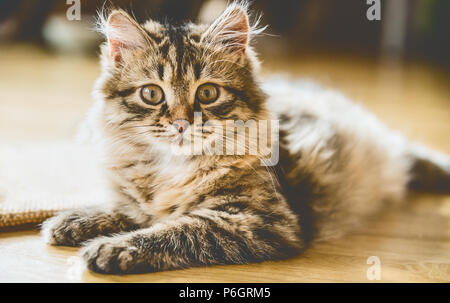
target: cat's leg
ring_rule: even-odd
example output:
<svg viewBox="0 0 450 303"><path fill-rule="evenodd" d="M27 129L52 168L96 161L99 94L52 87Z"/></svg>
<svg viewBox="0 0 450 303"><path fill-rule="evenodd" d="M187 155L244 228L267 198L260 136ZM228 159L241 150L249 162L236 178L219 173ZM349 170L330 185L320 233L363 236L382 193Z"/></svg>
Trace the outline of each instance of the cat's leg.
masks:
<svg viewBox="0 0 450 303"><path fill-rule="evenodd" d="M131 219L114 209L94 208L85 208L87 209L72 210L61 213L47 220L43 223L41 231L46 243L53 245L78 246L85 241L101 235L106 235L119 232L132 230L138 228Z"/></svg>
<svg viewBox="0 0 450 303"><path fill-rule="evenodd" d="M89 268L97 272L121 274L128 273L160 271L181 268L218 264L238 264L285 258L299 253L305 246L302 240L297 225L287 218L281 218L267 225L264 217L247 217L240 214L224 216L211 212L206 214L185 216L173 221L155 224L154 226L115 236L97 238L87 242L81 253ZM263 215L269 217L270 213Z"/></svg>

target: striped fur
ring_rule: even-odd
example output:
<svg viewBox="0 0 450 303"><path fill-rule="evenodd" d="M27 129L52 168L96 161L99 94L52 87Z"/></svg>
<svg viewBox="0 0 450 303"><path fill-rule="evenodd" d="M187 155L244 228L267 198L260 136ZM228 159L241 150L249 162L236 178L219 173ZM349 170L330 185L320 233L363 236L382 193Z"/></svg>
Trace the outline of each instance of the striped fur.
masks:
<svg viewBox="0 0 450 303"><path fill-rule="evenodd" d="M96 141L102 148L111 183L118 196L108 209L90 209L64 213L44 223L43 232L48 242L54 245L83 245L82 255L90 269L105 273L147 272L216 264L235 264L287 258L303 251L312 239L327 239L341 235L362 223L389 201L400 201L411 179L410 170L414 167L408 143L403 137L388 130L371 115L353 104L337 93L304 84L275 79L267 83L263 90L258 81L258 61L251 47L252 37L259 30L249 24L246 5L233 3L212 26L185 24L179 26L152 21L139 25L123 11L113 11L102 24L108 41L102 47L102 75L97 82L94 94L97 102L90 115L97 132ZM275 168L260 166L260 155L181 155L173 153L174 144L169 140L179 134L169 128L176 119L194 122L194 112L201 112L203 121L217 121L202 134L207 142L218 140L213 131L228 119L245 121L278 118L281 124L281 161ZM155 105L144 103L140 98L140 88L149 84L158 85L164 92L165 100ZM219 99L209 104L203 104L195 97L197 88L204 83L214 83L219 89ZM174 148L182 149L198 143L190 141ZM423 171L433 171L426 164L417 166ZM443 165L450 163L444 156Z"/></svg>

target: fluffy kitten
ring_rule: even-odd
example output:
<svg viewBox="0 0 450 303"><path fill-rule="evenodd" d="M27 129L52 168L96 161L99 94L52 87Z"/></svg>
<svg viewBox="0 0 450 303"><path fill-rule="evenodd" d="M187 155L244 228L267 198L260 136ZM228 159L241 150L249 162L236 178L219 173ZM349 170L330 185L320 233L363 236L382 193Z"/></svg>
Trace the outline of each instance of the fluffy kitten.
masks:
<svg viewBox="0 0 450 303"><path fill-rule="evenodd" d="M266 96L258 81L258 62L249 43L258 30L249 25L246 5L232 3L211 26L188 24L177 26L150 21L140 26L122 10L114 10L103 24L108 41L102 48L102 75L96 85L96 105L92 113L99 131L98 141L105 152L106 164L118 198L106 209L83 209L62 213L44 223L43 232L47 242L53 245L83 245L82 255L91 270L106 273L124 273L167 270L201 265L244 263L286 258L301 253L312 239L318 240L338 236L353 228L388 202L400 201L409 184L428 189L450 189L450 158L408 143L403 137L388 130L370 114L352 104L339 94L304 83L273 79L264 84L271 96ZM224 139L214 135L214 130L228 120L257 120L280 119L280 162L274 169L261 165L261 155L184 154L180 152L197 144L193 140L194 112L202 112L201 122L217 121L201 133L202 145Z"/></svg>

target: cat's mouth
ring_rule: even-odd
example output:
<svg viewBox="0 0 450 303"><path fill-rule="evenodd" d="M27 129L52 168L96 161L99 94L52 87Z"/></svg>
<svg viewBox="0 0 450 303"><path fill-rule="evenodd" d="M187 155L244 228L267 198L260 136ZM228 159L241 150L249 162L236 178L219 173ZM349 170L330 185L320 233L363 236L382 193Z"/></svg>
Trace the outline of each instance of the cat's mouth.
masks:
<svg viewBox="0 0 450 303"><path fill-rule="evenodd" d="M181 145L182 147L184 143L185 144L184 142L183 135L181 134L177 136L176 139L176 143L174 143L181 147Z"/></svg>
<svg viewBox="0 0 450 303"><path fill-rule="evenodd" d="M183 133L178 133L180 134L175 135L171 141L172 144L176 146L181 147L185 146L191 143L189 136L188 136Z"/></svg>

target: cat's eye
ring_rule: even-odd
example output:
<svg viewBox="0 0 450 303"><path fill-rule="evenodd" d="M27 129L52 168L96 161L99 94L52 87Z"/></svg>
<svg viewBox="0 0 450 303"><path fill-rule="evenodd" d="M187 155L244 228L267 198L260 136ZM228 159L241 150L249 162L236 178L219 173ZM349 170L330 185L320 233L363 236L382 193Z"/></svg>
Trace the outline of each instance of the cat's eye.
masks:
<svg viewBox="0 0 450 303"><path fill-rule="evenodd" d="M198 87L196 95L197 99L202 103L207 104L211 103L217 100L219 96L219 91L218 87L214 84L210 83L206 83Z"/></svg>
<svg viewBox="0 0 450 303"><path fill-rule="evenodd" d="M163 101L164 99L164 93L162 89L157 85L150 84L152 85L147 85L142 87L140 91L140 96L143 101L147 104L152 105L157 105Z"/></svg>

